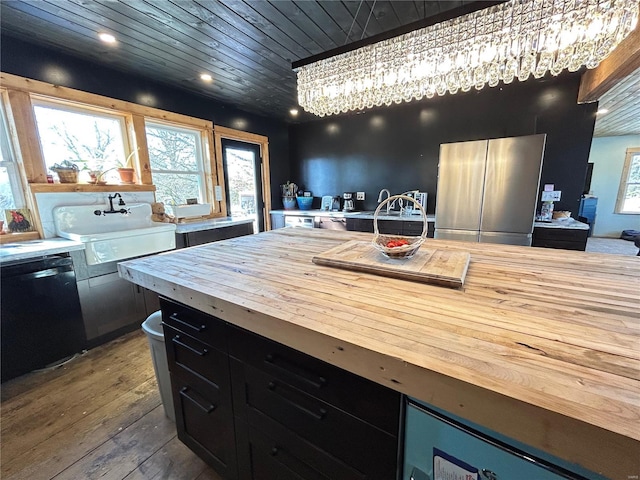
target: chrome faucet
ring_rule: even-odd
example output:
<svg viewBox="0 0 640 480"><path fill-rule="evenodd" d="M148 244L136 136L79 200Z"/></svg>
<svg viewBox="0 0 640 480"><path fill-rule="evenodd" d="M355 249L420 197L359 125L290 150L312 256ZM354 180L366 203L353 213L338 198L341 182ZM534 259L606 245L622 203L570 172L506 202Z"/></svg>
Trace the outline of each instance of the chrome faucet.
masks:
<svg viewBox="0 0 640 480"><path fill-rule="evenodd" d="M387 197L387 199L391 196L390 191L387 189L382 189L379 194L378 201L378 203L381 203L383 200L383 195L386 191ZM386 210L387 214L390 212L391 204L391 202L388 202L386 206Z"/></svg>

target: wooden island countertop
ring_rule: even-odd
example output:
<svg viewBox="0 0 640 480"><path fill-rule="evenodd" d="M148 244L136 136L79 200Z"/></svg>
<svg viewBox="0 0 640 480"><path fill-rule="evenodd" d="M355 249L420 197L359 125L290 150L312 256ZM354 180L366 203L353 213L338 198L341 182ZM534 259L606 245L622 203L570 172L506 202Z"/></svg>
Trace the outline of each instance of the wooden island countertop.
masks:
<svg viewBox="0 0 640 480"><path fill-rule="evenodd" d="M640 258L549 249L433 240L429 238L421 248L470 252L470 262L463 289L455 289L333 268L312 263L312 257L349 240L371 240L371 234L313 229L286 228L119 263L120 276L165 296L286 345L520 441L611 478L628 480L640 476Z"/></svg>

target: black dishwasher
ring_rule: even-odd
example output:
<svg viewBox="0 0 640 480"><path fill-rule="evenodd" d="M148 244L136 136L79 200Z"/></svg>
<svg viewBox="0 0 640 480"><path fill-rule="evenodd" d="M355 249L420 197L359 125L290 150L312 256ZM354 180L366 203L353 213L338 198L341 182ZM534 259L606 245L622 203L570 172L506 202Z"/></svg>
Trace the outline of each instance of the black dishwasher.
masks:
<svg viewBox="0 0 640 480"><path fill-rule="evenodd" d="M0 268L1 285L0 296L1 382L5 381L36 369L42 368L82 351L86 342L72 258L52 255L26 261L7 263Z"/></svg>

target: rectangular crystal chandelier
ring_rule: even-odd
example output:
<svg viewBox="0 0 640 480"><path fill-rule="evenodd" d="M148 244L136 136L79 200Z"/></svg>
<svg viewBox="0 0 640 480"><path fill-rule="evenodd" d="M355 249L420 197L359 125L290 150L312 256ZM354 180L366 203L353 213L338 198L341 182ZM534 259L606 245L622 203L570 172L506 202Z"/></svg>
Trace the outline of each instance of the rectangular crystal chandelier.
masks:
<svg viewBox="0 0 640 480"><path fill-rule="evenodd" d="M636 0L512 0L507 2L295 68L297 73L298 103L308 112L322 116L427 98L444 94L496 86L501 81L506 85L515 80L524 81L531 77L541 78L549 71L556 76L566 69L573 72L583 67L594 68L636 27L640 2Z"/></svg>

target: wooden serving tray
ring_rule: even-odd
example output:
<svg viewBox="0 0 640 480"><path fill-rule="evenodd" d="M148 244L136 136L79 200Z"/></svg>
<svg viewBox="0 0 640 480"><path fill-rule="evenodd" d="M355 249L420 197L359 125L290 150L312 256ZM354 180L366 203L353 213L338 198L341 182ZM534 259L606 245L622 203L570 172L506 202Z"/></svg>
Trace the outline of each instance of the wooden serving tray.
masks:
<svg viewBox="0 0 640 480"><path fill-rule="evenodd" d="M421 247L411 259L389 259L380 252L369 242L357 241L353 240L340 245L313 257L312 261L316 264L369 273L395 278L444 286L452 288L459 288L463 286L470 259L470 254L465 252L431 249Z"/></svg>

